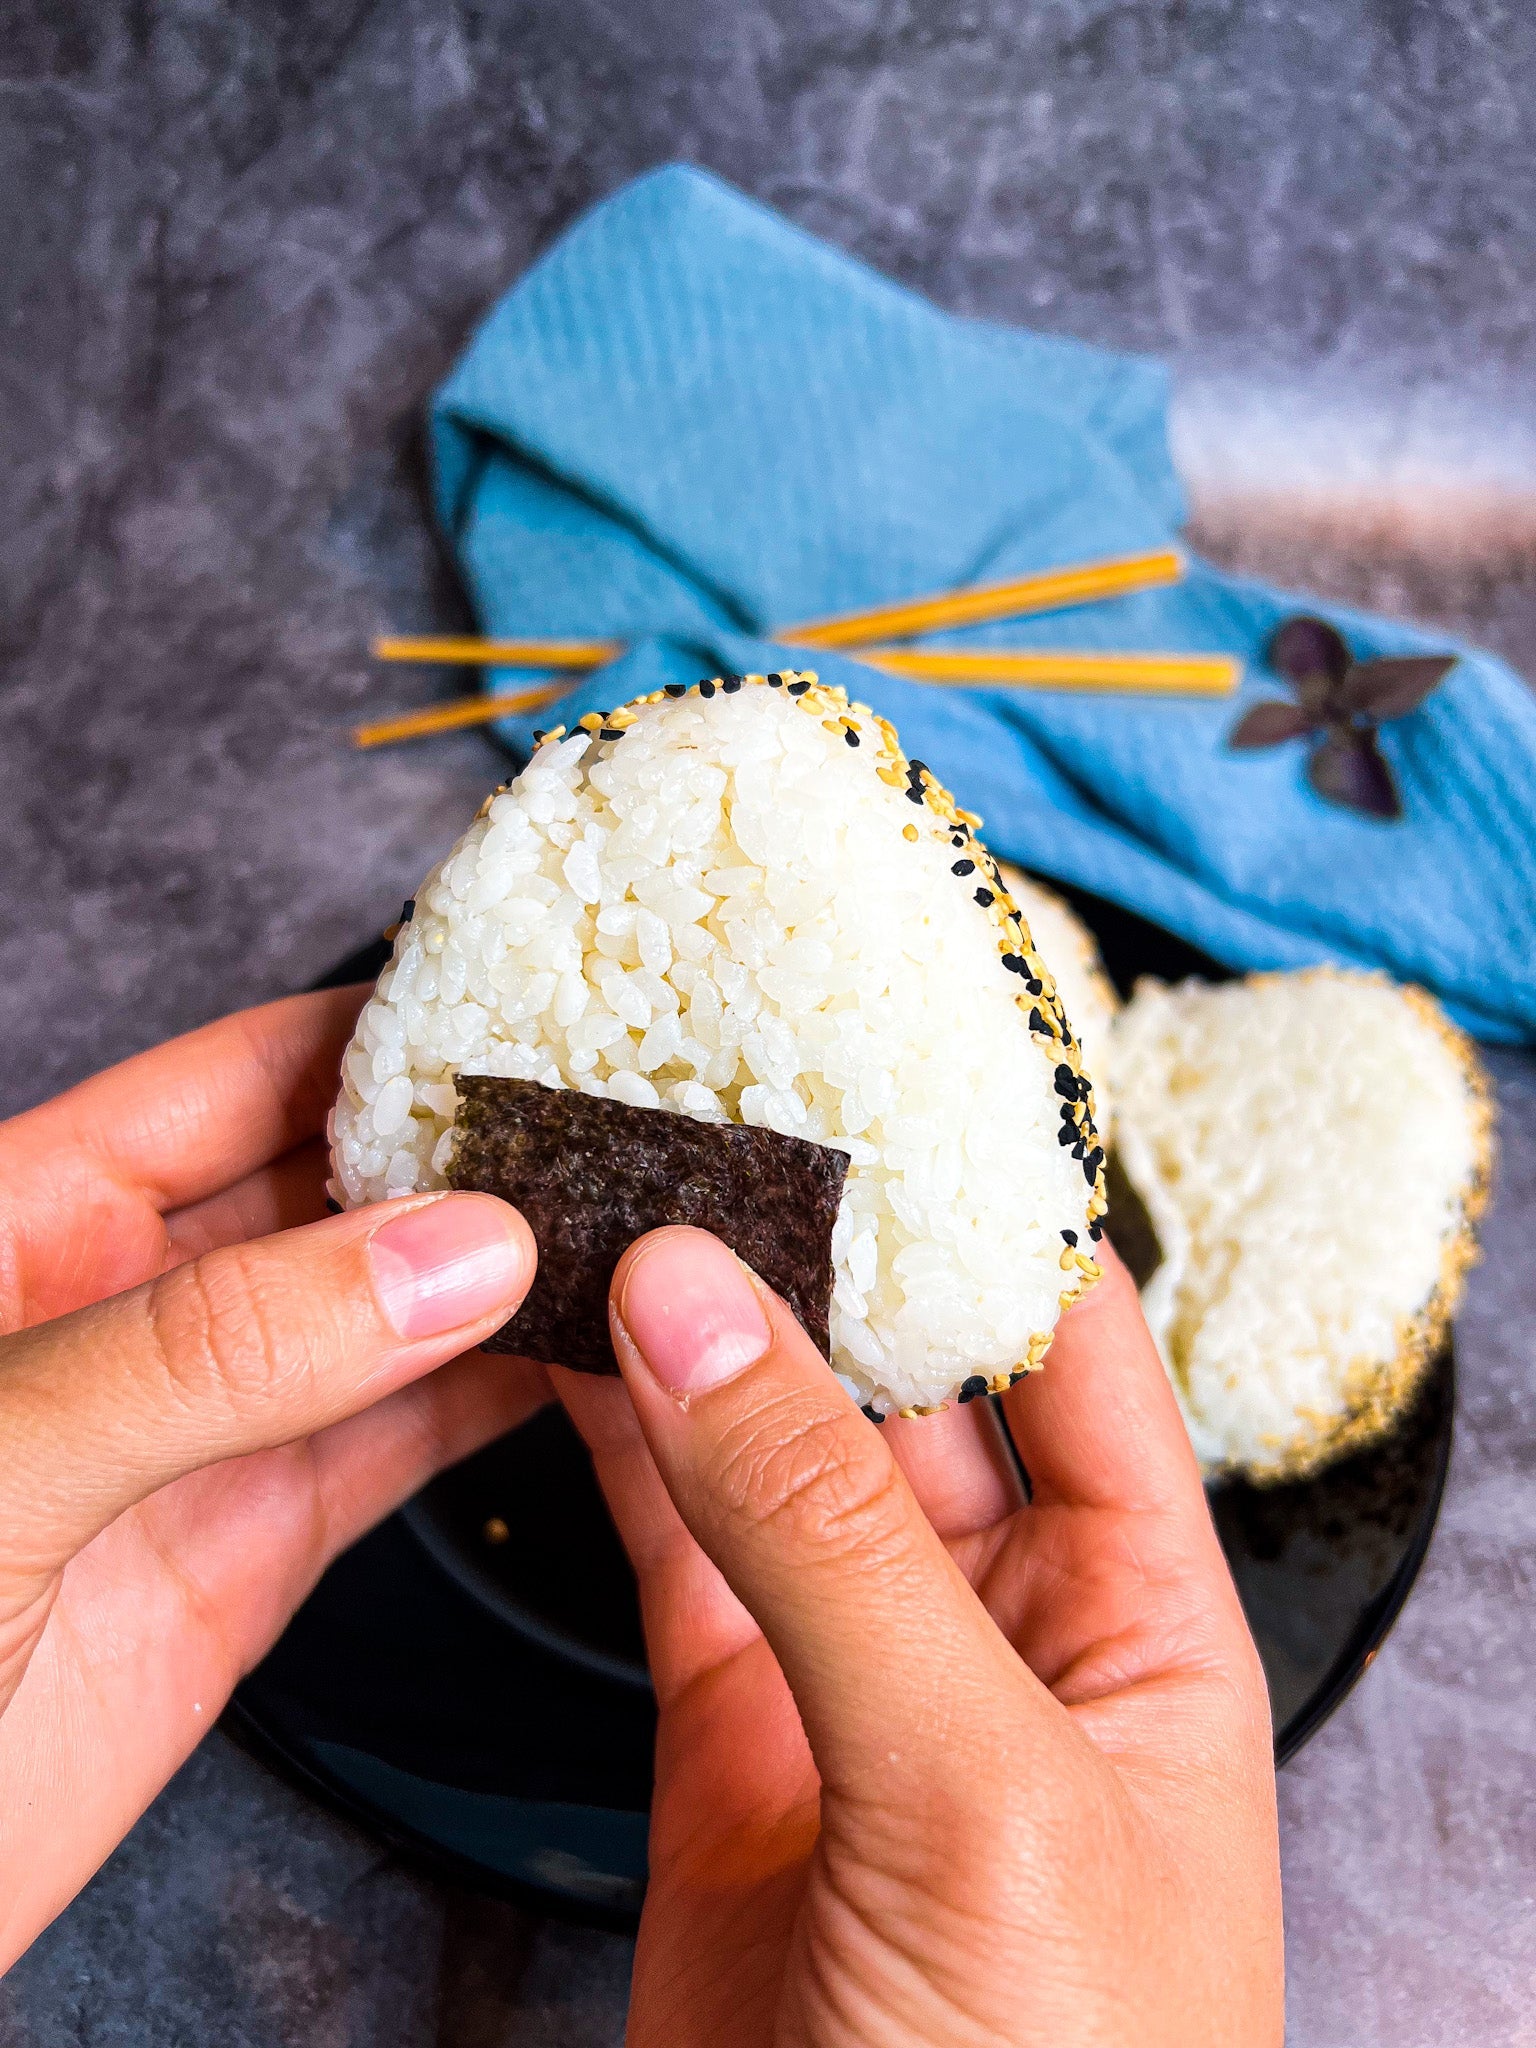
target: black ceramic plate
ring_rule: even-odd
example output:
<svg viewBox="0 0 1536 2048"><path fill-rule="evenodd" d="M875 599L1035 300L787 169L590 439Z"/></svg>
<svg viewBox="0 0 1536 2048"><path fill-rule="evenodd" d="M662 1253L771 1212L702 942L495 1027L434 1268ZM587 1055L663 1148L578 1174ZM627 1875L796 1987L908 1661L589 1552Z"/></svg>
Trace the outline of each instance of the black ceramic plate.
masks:
<svg viewBox="0 0 1536 2048"><path fill-rule="evenodd" d="M226 1717L232 1732L368 1827L453 1877L607 1923L632 1923L643 1893L654 1715L632 1578L580 1444L560 1411L550 1409L437 1480L330 1569L268 1658L240 1687ZM1264 1490L1229 1484L1213 1493L1214 1517L1268 1676L1280 1763L1330 1715L1368 1664L1406 1598L1424 1557L1438 1508L1452 1440L1453 1362L1448 1348L1429 1375L1416 1407L1391 1439L1306 1482ZM1139 975L1224 977L1226 971L1163 931L1095 898L1073 894L1123 992ZM339 965L326 985L373 977L387 953L379 944Z"/></svg>

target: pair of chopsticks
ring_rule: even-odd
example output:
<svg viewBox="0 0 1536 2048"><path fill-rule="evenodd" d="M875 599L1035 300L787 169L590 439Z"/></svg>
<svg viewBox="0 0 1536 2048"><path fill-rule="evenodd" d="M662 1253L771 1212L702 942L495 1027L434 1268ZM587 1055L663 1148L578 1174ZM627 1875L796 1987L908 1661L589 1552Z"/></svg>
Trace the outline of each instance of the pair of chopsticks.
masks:
<svg viewBox="0 0 1536 2048"><path fill-rule="evenodd" d="M924 651L884 643L914 635L1064 608L1178 582L1184 574L1183 557L1172 549L1050 570L1004 583L950 592L775 629L771 638L792 646L843 650L878 671L939 684L989 683L1050 689L1125 691L1218 696L1232 692L1240 677L1240 663L1226 656L1003 649ZM623 653L624 642L610 640L392 638L375 641L373 652L381 660L582 671L597 667ZM360 749L492 721L512 713L546 707L568 692L573 683L566 679L500 695L480 695L357 726L353 736Z"/></svg>

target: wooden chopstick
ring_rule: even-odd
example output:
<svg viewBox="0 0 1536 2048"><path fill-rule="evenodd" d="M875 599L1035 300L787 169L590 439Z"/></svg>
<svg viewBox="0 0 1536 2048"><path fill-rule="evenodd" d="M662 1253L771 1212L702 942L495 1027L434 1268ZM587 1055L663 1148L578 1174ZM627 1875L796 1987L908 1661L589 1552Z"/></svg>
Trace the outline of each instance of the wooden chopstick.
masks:
<svg viewBox="0 0 1536 2048"><path fill-rule="evenodd" d="M1084 652L1080 650L990 650L929 652L879 647L861 651L855 658L878 671L936 684L991 684L1044 690L1224 696L1234 691L1241 677L1242 663L1224 656ZM511 713L545 707L565 695L574 684L563 682L525 691L465 698L355 727L354 744L363 748L492 722Z"/></svg>
<svg viewBox="0 0 1536 2048"><path fill-rule="evenodd" d="M353 731L354 746L363 750L399 741L492 722L503 716L544 707L566 694L573 684L566 682L499 695L483 694L439 704L389 718L358 724Z"/></svg>
<svg viewBox="0 0 1536 2048"><path fill-rule="evenodd" d="M878 641L1068 607L1179 581L1186 564L1177 550L1166 550L1068 566L993 585L964 589L773 629L769 637L792 645L856 648ZM379 638L372 647L376 658L388 661L541 668L592 668L618 657L625 645L618 640L493 639L460 637Z"/></svg>
<svg viewBox="0 0 1536 2048"><path fill-rule="evenodd" d="M932 683L1010 685L1049 690L1110 691L1219 697L1232 694L1241 679L1242 663L1228 656L1176 655L1129 652L976 649L972 650L921 651L895 647L862 647L855 658L883 672Z"/></svg>
<svg viewBox="0 0 1536 2048"><path fill-rule="evenodd" d="M375 639L372 650L376 659L395 662L440 663L496 667L563 668L594 668L612 660L624 651L624 642L613 640L587 640L533 639L501 640L466 637L416 637Z"/></svg>
<svg viewBox="0 0 1536 2048"><path fill-rule="evenodd" d="M960 590L775 629L772 637L785 643L856 651L856 657L886 672L939 683L985 682L1048 689L1113 690L1219 696L1231 693L1240 677L1240 664L1225 657L988 649L929 652L873 644L882 640L1068 607L1177 582L1186 571L1179 551L1166 549L1053 569L1003 583ZM506 639L431 637L382 637L372 645L375 657L384 661L590 671L623 653L625 643L616 640ZM504 715L550 705L574 685L565 681L503 696L479 695L360 725L353 730L359 749L492 722Z"/></svg>
<svg viewBox="0 0 1536 2048"><path fill-rule="evenodd" d="M1185 574L1185 563L1178 550L1166 550L1063 567L1002 583L959 590L774 629L773 638L788 644L857 649L880 641L1005 618L1060 609L1176 582Z"/></svg>

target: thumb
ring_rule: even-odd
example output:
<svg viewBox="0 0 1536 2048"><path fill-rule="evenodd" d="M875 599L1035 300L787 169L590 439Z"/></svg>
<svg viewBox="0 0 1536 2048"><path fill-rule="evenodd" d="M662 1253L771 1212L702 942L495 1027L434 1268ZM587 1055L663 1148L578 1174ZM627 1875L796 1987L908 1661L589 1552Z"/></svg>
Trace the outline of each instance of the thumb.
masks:
<svg viewBox="0 0 1536 2048"><path fill-rule="evenodd" d="M792 1689L823 1783L846 1791L877 1769L888 1788L894 1771L922 1775L935 1755L973 1750L978 1727L996 1726L1000 1699L1017 1715L1020 1668L926 1518L877 1429L856 1409L788 1309L715 1238L699 1230L672 1227L632 1245L615 1273L610 1300L616 1352L652 1456L685 1524L763 1630Z"/></svg>
<svg viewBox="0 0 1536 2048"><path fill-rule="evenodd" d="M45 1581L122 1511L177 1477L223 1459L297 1440L364 1407L486 1338L517 1308L532 1281L537 1256L530 1231L516 1209L487 1195L448 1194L388 1203L205 1254L136 1289L0 1340L0 1437L7 1449L0 1481L0 1553L12 1594Z"/></svg>

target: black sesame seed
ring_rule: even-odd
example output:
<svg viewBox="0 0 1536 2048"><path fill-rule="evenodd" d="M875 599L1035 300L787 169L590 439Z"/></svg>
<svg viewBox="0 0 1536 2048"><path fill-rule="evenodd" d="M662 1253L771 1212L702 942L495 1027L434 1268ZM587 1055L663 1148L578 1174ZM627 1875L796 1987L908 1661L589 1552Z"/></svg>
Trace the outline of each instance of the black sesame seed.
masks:
<svg viewBox="0 0 1536 2048"><path fill-rule="evenodd" d="M1020 955L1012 953L1006 953L1001 956L1003 965L1007 971L1022 975L1025 971L1025 963ZM1043 1024L1033 1028L1043 1028Z"/></svg>
<svg viewBox="0 0 1536 2048"><path fill-rule="evenodd" d="M663 686L664 692L668 697L676 699L685 696L687 692L687 685L672 683Z"/></svg>
<svg viewBox="0 0 1536 2048"><path fill-rule="evenodd" d="M707 699L712 698L715 693L716 687L714 680L701 679L698 686L701 695Z"/></svg>
<svg viewBox="0 0 1536 2048"><path fill-rule="evenodd" d="M983 908L989 907L995 902L994 891L984 887L979 887L975 892L975 901Z"/></svg>
<svg viewBox="0 0 1536 2048"><path fill-rule="evenodd" d="M546 736L545 729L535 728L532 737L534 746L537 747L542 744Z"/></svg>
<svg viewBox="0 0 1536 2048"><path fill-rule="evenodd" d="M920 776L929 773L927 764L914 757L909 764L909 773L914 776Z"/></svg>
<svg viewBox="0 0 1536 2048"><path fill-rule="evenodd" d="M1076 1043L1063 1015L1060 1026L1062 1042L1069 1049Z"/></svg>
<svg viewBox="0 0 1536 2048"><path fill-rule="evenodd" d="M722 679L721 686L724 692L728 694L733 694L739 691L743 686L743 678L739 675L732 675Z"/></svg>
<svg viewBox="0 0 1536 2048"><path fill-rule="evenodd" d="M1044 1034L1048 1033L1048 1026L1045 1018L1037 1006L1031 1009L1029 1020L1029 1027L1033 1032Z"/></svg>
<svg viewBox="0 0 1536 2048"><path fill-rule="evenodd" d="M862 1408L862 1413L872 1422L878 1425L884 1425L886 1417L871 1405L865 1404Z"/></svg>
<svg viewBox="0 0 1536 2048"><path fill-rule="evenodd" d="M801 680L788 685L789 694L793 696L801 696L808 692L811 687L810 682Z"/></svg>
<svg viewBox="0 0 1536 2048"><path fill-rule="evenodd" d="M971 1375L960 1385L957 1397L959 1403L964 1404L986 1395L988 1388L988 1380L980 1375Z"/></svg>
<svg viewBox="0 0 1536 2048"><path fill-rule="evenodd" d="M1104 1233L1103 1219L1095 1217L1088 1226L1088 1234L1091 1240L1096 1243L1100 1241Z"/></svg>
<svg viewBox="0 0 1536 2048"><path fill-rule="evenodd" d="M1040 996L1043 992L1043 984L1039 979L1026 974L1026 987L1031 996Z"/></svg>
<svg viewBox="0 0 1536 2048"><path fill-rule="evenodd" d="M860 737L857 731L850 727L844 727L844 734L845 740L849 747L856 748L860 746Z"/></svg>
<svg viewBox="0 0 1536 2048"><path fill-rule="evenodd" d="M1054 1078L1057 1092L1075 1098L1077 1091L1077 1076L1069 1065L1062 1063L1055 1068Z"/></svg>
<svg viewBox="0 0 1536 2048"><path fill-rule="evenodd" d="M1067 1246L1075 1248L1078 1242L1078 1234L1072 1229L1062 1229L1060 1234Z"/></svg>
<svg viewBox="0 0 1536 2048"><path fill-rule="evenodd" d="M409 898L403 902L401 914L401 922L408 922L414 917L416 906L416 898Z"/></svg>
<svg viewBox="0 0 1536 2048"><path fill-rule="evenodd" d="M1019 1368L1012 1371L1009 1376L1009 1385L1012 1387L1028 1376L1028 1368Z"/></svg>
<svg viewBox="0 0 1536 2048"><path fill-rule="evenodd" d="M1081 1162L1085 1160L1086 1154L1084 1140L1080 1134L1072 1149L1073 1157ZM1090 1171L1087 1176L1091 1184L1095 1175Z"/></svg>
<svg viewBox="0 0 1536 2048"><path fill-rule="evenodd" d="M621 729L605 728L598 733L599 740L603 742L613 742L619 740L622 736Z"/></svg>
<svg viewBox="0 0 1536 2048"><path fill-rule="evenodd" d="M1090 1185L1094 1183L1104 1157L1102 1147L1094 1146L1083 1159L1085 1176Z"/></svg>
<svg viewBox="0 0 1536 2048"><path fill-rule="evenodd" d="M975 862L967 857L952 863L952 873L957 876L964 876L975 872Z"/></svg>
<svg viewBox="0 0 1536 2048"><path fill-rule="evenodd" d="M1063 1147L1073 1143L1077 1140L1076 1126L1067 1120L1062 1126L1058 1133L1058 1141Z"/></svg>
<svg viewBox="0 0 1536 2048"><path fill-rule="evenodd" d="M906 793L910 800L920 805L924 802L924 793L920 787L910 787Z"/></svg>
<svg viewBox="0 0 1536 2048"><path fill-rule="evenodd" d="M783 677L780 672L768 672L765 679L769 686L776 687L783 687Z"/></svg>

